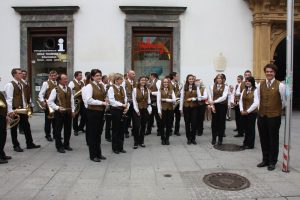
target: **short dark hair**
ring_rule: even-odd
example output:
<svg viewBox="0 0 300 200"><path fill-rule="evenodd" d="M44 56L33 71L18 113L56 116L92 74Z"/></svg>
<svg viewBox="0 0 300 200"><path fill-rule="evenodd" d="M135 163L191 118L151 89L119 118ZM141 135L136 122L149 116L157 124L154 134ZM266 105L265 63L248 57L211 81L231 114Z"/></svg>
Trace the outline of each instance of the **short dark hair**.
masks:
<svg viewBox="0 0 300 200"><path fill-rule="evenodd" d="M24 69L22 69L21 72L26 72L26 73L28 72Z"/></svg>
<svg viewBox="0 0 300 200"><path fill-rule="evenodd" d="M88 70L86 73L85 71L85 76L91 75L90 74L90 72Z"/></svg>
<svg viewBox="0 0 300 200"><path fill-rule="evenodd" d="M82 74L82 71L75 71L74 76L75 78L79 76L79 74Z"/></svg>
<svg viewBox="0 0 300 200"><path fill-rule="evenodd" d="M102 74L101 70L97 69L92 69L90 74L91 76L92 77L96 75L98 73L100 73L102 76Z"/></svg>
<svg viewBox="0 0 300 200"><path fill-rule="evenodd" d="M49 73L50 75L53 74L57 74L57 71L53 70L52 69Z"/></svg>
<svg viewBox="0 0 300 200"><path fill-rule="evenodd" d="M171 72L169 75L169 77L172 81L174 76L175 77L177 74L177 72Z"/></svg>
<svg viewBox="0 0 300 200"><path fill-rule="evenodd" d="M278 69L276 65L274 64L267 64L264 68L264 72L266 72L266 69L269 68L275 71L275 73L276 73Z"/></svg>
<svg viewBox="0 0 300 200"><path fill-rule="evenodd" d="M59 74L57 78L57 82L60 82L62 78L63 75L67 76L68 75L64 73L60 73L62 74Z"/></svg>
<svg viewBox="0 0 300 200"><path fill-rule="evenodd" d="M246 73L251 73L251 74L253 73L249 70L247 70L243 73L245 74Z"/></svg>
<svg viewBox="0 0 300 200"><path fill-rule="evenodd" d="M152 73L149 75L156 77L154 78L158 78L158 74L156 73Z"/></svg>
<svg viewBox="0 0 300 200"><path fill-rule="evenodd" d="M13 78L16 73L17 75L17 71L21 70L20 71L22 70L19 68L13 68L11 72L11 76L12 74Z"/></svg>
<svg viewBox="0 0 300 200"><path fill-rule="evenodd" d="M103 80L107 78L107 75L103 75L102 77L102 81Z"/></svg>
<svg viewBox="0 0 300 200"><path fill-rule="evenodd" d="M256 87L255 81L254 77L250 76L245 79L245 80L250 82L252 86L253 89L257 88Z"/></svg>
<svg viewBox="0 0 300 200"><path fill-rule="evenodd" d="M243 80L243 75L238 75L237 78L241 78L239 79Z"/></svg>

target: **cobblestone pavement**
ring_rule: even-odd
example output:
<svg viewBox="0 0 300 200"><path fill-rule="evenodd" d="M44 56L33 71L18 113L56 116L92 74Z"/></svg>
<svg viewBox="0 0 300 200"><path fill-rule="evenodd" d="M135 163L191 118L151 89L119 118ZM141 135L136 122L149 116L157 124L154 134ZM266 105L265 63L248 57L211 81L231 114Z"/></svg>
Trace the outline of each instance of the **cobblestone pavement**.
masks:
<svg viewBox="0 0 300 200"><path fill-rule="evenodd" d="M146 148L132 149L133 141L132 137L125 139L126 154L113 154L111 150L111 144L105 141L102 142L103 153L108 159L99 163L91 162L88 157L88 150L85 144L85 137L83 132L78 136L72 136L71 145L74 150L65 154L57 153L54 144L46 141L42 130L43 124L43 115L37 114L30 119L35 143L43 145L41 149L30 150L24 149L24 153L17 153L12 150L10 135L7 140L6 153L14 158L8 164L0 166L0 200L61 200L65 199L76 200L100 199L107 200L173 200L220 199L274 199L278 200L285 199L295 200L300 198L300 139L299 130L300 112L295 112L293 118L292 129L291 170L289 174L281 172L282 158L282 150L279 155L279 162L275 170L270 172L265 168L257 168L256 164L261 161L259 138L256 136L256 149L237 152L225 152L214 149L210 144L210 123L205 121L205 131L203 136L197 137L198 145L187 145L185 136L170 136L171 146L160 146L160 138L153 134L145 138ZM249 188L239 191L224 191L211 188L202 181L203 176L213 172L233 172L248 178L251 183ZM225 143L242 144L242 138L233 138L234 121L229 121L227 125ZM282 149L283 138L284 118L281 129L280 149ZM18 135L21 145L25 147L24 135ZM181 126L181 133L185 132L182 121Z"/></svg>

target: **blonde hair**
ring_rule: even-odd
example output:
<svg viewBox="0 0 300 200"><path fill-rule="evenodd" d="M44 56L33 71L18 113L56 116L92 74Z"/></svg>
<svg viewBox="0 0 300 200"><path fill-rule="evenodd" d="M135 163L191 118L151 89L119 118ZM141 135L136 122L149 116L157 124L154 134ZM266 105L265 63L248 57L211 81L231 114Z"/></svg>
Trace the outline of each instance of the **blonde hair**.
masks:
<svg viewBox="0 0 300 200"><path fill-rule="evenodd" d="M114 84L116 80L118 80L123 79L123 75L119 73L115 73L113 77L114 81L113 79Z"/></svg>

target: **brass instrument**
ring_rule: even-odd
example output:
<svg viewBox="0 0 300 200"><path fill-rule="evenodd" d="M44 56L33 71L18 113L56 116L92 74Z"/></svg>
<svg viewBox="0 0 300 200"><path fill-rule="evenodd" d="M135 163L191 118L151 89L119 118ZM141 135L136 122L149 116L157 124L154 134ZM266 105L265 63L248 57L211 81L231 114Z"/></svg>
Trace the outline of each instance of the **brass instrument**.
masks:
<svg viewBox="0 0 300 200"><path fill-rule="evenodd" d="M27 108L19 108L12 111L15 113L16 113L15 118L10 118L10 119L7 123L7 129L13 128L15 126L19 123L20 119L20 115L17 114L24 114L29 116L27 117L31 117L32 116L32 112L30 107L29 106L28 104L26 107Z"/></svg>
<svg viewBox="0 0 300 200"><path fill-rule="evenodd" d="M15 118L12 119L11 117L10 120L7 121L7 125L6 128L8 129L12 128L18 124L20 120L20 116L18 115L16 115Z"/></svg>
<svg viewBox="0 0 300 200"><path fill-rule="evenodd" d="M0 108L6 108L6 104L1 100L0 101Z"/></svg>
<svg viewBox="0 0 300 200"><path fill-rule="evenodd" d="M180 98L177 98L176 101L173 106L173 110L175 110L175 109L180 103Z"/></svg>
<svg viewBox="0 0 300 200"><path fill-rule="evenodd" d="M42 107L42 103L39 99L36 101L38 106L39 106L40 109L45 110L46 109L43 105Z"/></svg>
<svg viewBox="0 0 300 200"><path fill-rule="evenodd" d="M38 106L39 106L40 109L44 110L48 109L49 113L47 116L48 119L53 119L54 117L54 110L50 107L48 106L48 102L46 99L46 107L42 106L42 102L39 100L36 101Z"/></svg>
<svg viewBox="0 0 300 200"><path fill-rule="evenodd" d="M75 115L77 115L78 114L80 110L80 106L82 106L80 104L81 102L79 98L82 94L82 89L80 90L74 94L74 101L75 111Z"/></svg>

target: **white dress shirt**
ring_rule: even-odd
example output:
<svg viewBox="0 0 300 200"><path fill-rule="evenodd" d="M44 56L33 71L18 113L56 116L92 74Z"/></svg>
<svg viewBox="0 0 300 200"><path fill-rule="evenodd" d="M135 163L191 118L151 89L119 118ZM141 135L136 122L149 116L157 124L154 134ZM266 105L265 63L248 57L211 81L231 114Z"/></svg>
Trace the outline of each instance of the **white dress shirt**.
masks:
<svg viewBox="0 0 300 200"><path fill-rule="evenodd" d="M201 95L200 89L201 88L197 87L198 101L204 101L208 99L208 95L207 90L208 89L204 88L203 95ZM198 95L198 91L199 89L199 93Z"/></svg>
<svg viewBox="0 0 300 200"><path fill-rule="evenodd" d="M254 91L254 100L250 107L246 110L249 114L250 113L256 109L259 105L259 99L258 94L257 90L258 92L257 87ZM244 109L243 108L243 102L242 97L245 92L248 92L248 90L244 89L241 94L240 100L239 102L239 106L241 113ZM253 92L250 87L249 92Z"/></svg>
<svg viewBox="0 0 300 200"><path fill-rule="evenodd" d="M99 86L98 86L96 81L94 81L92 82L85 87L85 98L88 106L89 105L102 105L106 102L104 101L102 101L95 99L92 98L93 94L93 88L91 84L93 84L97 86L99 90L100 90ZM100 84L104 87L104 91L105 89L104 84L100 82L101 83L97 83Z"/></svg>
<svg viewBox="0 0 300 200"><path fill-rule="evenodd" d="M185 91L184 86L181 91L180 99L180 103L179 110L182 111L183 109L184 99ZM193 97L192 100L192 101L196 101L201 99L201 95L199 87L196 87L196 89L197 97ZM192 91L192 85L189 85L189 91ZM206 97L207 99L207 96Z"/></svg>
<svg viewBox="0 0 300 200"><path fill-rule="evenodd" d="M13 100L14 87L12 83L10 82L5 85L4 90L6 95L6 99L8 112L9 113L13 112L12 104ZM16 80L14 78L13 80L19 87L18 83L21 84L22 94L23 109L24 107L25 109L27 104L26 102L24 93L22 84Z"/></svg>
<svg viewBox="0 0 300 200"><path fill-rule="evenodd" d="M161 90L158 90L157 97L157 109L159 114L163 113L162 112L161 101ZM167 102L169 102L175 104L176 100L176 97L174 91L172 91L172 99L168 98L164 100Z"/></svg>
<svg viewBox="0 0 300 200"><path fill-rule="evenodd" d="M44 97L46 93L48 88L49 88L48 81L44 81L42 85L42 87L39 93L38 98L41 102L45 101ZM56 85L56 81L49 80L55 85Z"/></svg>
<svg viewBox="0 0 300 200"><path fill-rule="evenodd" d="M123 104L115 99L114 95L114 91L113 86L111 86L108 91L107 93L110 105L114 107L119 107L123 106ZM125 104L127 104L127 97L125 88L123 86L123 89L125 97ZM120 89L120 86L114 84L114 86L118 87L116 88L119 89Z"/></svg>
<svg viewBox="0 0 300 200"><path fill-rule="evenodd" d="M137 90L138 89L134 88L132 93L133 107L136 113L140 113L139 112L138 104L136 98L137 94ZM152 106L150 105L151 103L150 95L150 91L151 90L147 89L148 93L148 98L147 105L148 103L147 109L149 114L151 114L152 110Z"/></svg>
<svg viewBox="0 0 300 200"><path fill-rule="evenodd" d="M75 86L74 81L76 81L76 83L80 85L83 84L82 86L84 86L84 83L81 83L81 80L80 83L77 79L73 79L73 81L70 81L68 85L68 87L70 87L73 94L74 94L75 90L74 92L73 90Z"/></svg>
<svg viewBox="0 0 300 200"><path fill-rule="evenodd" d="M55 102L57 94L56 89L55 87L51 92L48 100L48 106L52 108L54 110L59 110L59 107ZM73 94L71 92L71 107L73 113L75 111L74 100ZM68 87L66 85L66 89L63 89L63 87L60 83L59 86L66 94L67 90Z"/></svg>
<svg viewBox="0 0 300 200"><path fill-rule="evenodd" d="M226 100L228 96L229 87L226 85L225 84L224 90L222 96L217 99L213 101L213 90L214 86L213 84L210 88L209 100L215 102L213 103L218 103L222 102Z"/></svg>
<svg viewBox="0 0 300 200"><path fill-rule="evenodd" d="M82 92L82 99L84 103L84 105L87 109L88 106L87 101L86 95L87 97L86 92L87 85L85 86L83 86L81 90Z"/></svg>
<svg viewBox="0 0 300 200"><path fill-rule="evenodd" d="M279 91L281 98L282 105L282 109L284 108L286 103L285 92L285 86L284 84L280 82L279 87ZM259 91L257 91L259 99L260 99L260 84L261 83L257 84L257 90ZM271 81L271 86L275 80L275 79L274 77ZM266 83L267 85L268 81L266 78Z"/></svg>

